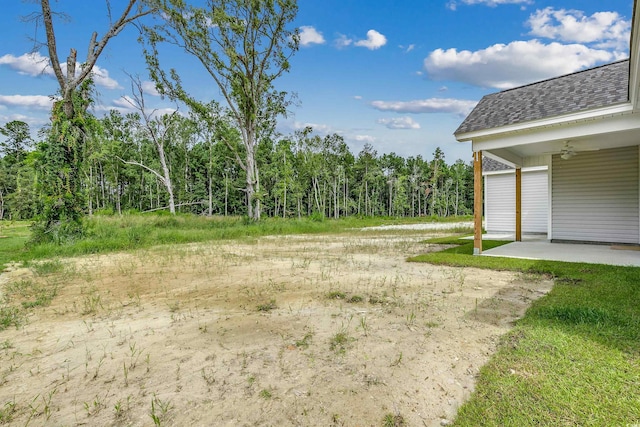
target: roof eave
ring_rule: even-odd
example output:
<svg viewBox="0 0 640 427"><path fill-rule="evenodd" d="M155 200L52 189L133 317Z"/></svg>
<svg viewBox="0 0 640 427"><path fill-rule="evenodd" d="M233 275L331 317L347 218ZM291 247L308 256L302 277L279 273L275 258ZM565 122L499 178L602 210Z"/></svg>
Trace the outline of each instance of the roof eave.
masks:
<svg viewBox="0 0 640 427"><path fill-rule="evenodd" d="M561 126L567 124L574 124L577 122L591 120L629 113L636 109L632 103L628 102L624 102L615 105L558 116L494 128L460 133L454 135L459 142L466 142L481 139L488 139L510 133L531 131L535 129L543 128L553 126Z"/></svg>

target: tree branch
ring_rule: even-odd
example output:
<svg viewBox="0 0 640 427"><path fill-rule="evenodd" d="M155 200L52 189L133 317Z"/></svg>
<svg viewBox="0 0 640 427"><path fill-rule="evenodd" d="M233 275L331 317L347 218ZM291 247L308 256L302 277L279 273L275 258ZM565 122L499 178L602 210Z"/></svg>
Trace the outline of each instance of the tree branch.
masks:
<svg viewBox="0 0 640 427"><path fill-rule="evenodd" d="M62 90L66 87L65 80L63 75L58 57L55 34L52 19L52 14L49 2L49 0L41 0L41 3L43 15L43 20L45 25L46 35L48 43L47 44L49 52L50 61L56 77L59 83L61 90Z"/></svg>

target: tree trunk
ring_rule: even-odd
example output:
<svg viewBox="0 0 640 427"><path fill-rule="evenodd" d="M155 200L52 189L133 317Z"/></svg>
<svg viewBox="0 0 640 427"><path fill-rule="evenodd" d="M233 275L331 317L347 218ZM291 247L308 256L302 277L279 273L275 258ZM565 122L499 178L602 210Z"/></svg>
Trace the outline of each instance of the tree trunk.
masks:
<svg viewBox="0 0 640 427"><path fill-rule="evenodd" d="M211 217L212 215L212 202L213 198L212 189L212 178L210 173L209 171L208 182L208 216Z"/></svg>

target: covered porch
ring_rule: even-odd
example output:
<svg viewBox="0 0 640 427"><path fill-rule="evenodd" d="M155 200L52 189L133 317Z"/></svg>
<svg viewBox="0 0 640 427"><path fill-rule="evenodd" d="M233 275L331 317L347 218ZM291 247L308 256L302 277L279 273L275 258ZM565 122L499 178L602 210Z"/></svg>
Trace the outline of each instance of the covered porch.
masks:
<svg viewBox="0 0 640 427"><path fill-rule="evenodd" d="M540 260L589 263L611 265L640 267L640 248L627 245L604 245L586 244L552 243L542 237L537 239L533 236L525 236L524 241L514 242L484 251L481 255L488 256Z"/></svg>
<svg viewBox="0 0 640 427"><path fill-rule="evenodd" d="M637 50L632 49L632 61L622 61L529 85L485 96L456 131L456 139L471 142L474 158L474 254L482 255L483 183L483 156L492 158L515 168L515 242L522 242L523 192L521 169L546 166L548 171L548 235L545 250L553 254L573 247L553 246L566 243L587 243L618 245L640 245L640 105ZM602 251L603 247L594 246L579 252ZM624 253L640 259L640 252L628 250ZM616 249L613 257L621 257Z"/></svg>

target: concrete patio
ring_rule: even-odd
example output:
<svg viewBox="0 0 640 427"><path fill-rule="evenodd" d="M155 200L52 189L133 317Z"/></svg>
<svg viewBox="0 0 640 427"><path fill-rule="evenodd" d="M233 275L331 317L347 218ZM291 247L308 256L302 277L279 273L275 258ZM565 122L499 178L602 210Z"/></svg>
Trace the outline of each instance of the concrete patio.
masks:
<svg viewBox="0 0 640 427"><path fill-rule="evenodd" d="M482 256L487 256L558 261L577 262L640 267L640 247L636 246L556 243L551 243L546 239L546 235L523 235L523 242L514 242L482 252ZM483 240L514 240L512 235L488 235L483 235Z"/></svg>

